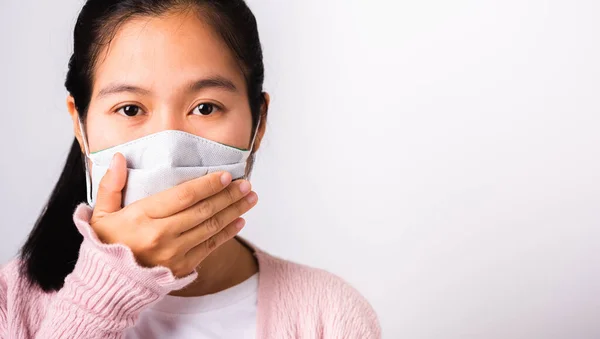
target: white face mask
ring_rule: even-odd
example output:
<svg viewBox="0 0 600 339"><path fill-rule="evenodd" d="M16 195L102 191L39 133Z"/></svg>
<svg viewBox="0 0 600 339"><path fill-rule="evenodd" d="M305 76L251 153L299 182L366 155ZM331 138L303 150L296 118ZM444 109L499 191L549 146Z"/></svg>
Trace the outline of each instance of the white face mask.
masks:
<svg viewBox="0 0 600 339"><path fill-rule="evenodd" d="M217 171L228 171L234 179L245 178L247 160L251 153L260 123L259 119L251 144L250 150L243 150L215 142L186 132L174 130L167 130L152 134L132 141L90 154L85 135L80 121L80 125L86 156L92 163L91 174L86 160L86 179L88 204L93 207L95 203L100 181L108 169L113 156L118 152L124 155L127 163L127 173L126 185L123 191L123 206L152 195L190 180Z"/></svg>

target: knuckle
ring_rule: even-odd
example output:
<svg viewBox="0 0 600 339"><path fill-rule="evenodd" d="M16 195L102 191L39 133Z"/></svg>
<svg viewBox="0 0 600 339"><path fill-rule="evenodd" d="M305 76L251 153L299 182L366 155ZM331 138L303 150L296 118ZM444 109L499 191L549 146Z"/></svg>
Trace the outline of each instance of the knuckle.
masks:
<svg viewBox="0 0 600 339"><path fill-rule="evenodd" d="M198 217L203 220L208 218L215 214L216 210L214 203L207 199L208 200L204 200L198 204L197 209Z"/></svg>
<svg viewBox="0 0 600 339"><path fill-rule="evenodd" d="M211 252L215 250L217 248L218 244L215 238L216 237L210 237L210 238L206 240L206 247L209 252Z"/></svg>
<svg viewBox="0 0 600 339"><path fill-rule="evenodd" d="M207 180L209 188L209 190L213 196L215 194L220 191L220 175L216 175L212 176L210 180Z"/></svg>
<svg viewBox="0 0 600 339"><path fill-rule="evenodd" d="M170 266L174 265L171 263L177 263L176 258L176 253L177 252L172 249L165 249L158 254L157 259L159 262L163 264L163 266Z"/></svg>
<svg viewBox="0 0 600 339"><path fill-rule="evenodd" d="M106 190L108 188L107 185L107 181L104 176L100 181L98 185L98 190L101 191Z"/></svg>
<svg viewBox="0 0 600 339"><path fill-rule="evenodd" d="M176 195L179 202L184 205L187 205L193 202L195 196L195 192L192 186L188 185L183 185L177 191Z"/></svg>
<svg viewBox="0 0 600 339"><path fill-rule="evenodd" d="M147 233L145 241L145 247L150 250L155 250L159 248L161 246L163 238L163 231L161 230L154 230Z"/></svg>
<svg viewBox="0 0 600 339"><path fill-rule="evenodd" d="M244 200L240 202L235 204L234 208L238 215L241 215L246 212L248 206L250 205L246 202L245 198Z"/></svg>
<svg viewBox="0 0 600 339"><path fill-rule="evenodd" d="M193 272L196 268L198 264L199 263L195 260L191 260L194 258L186 258L186 259L178 261L178 262L175 266L175 268L178 272L178 276L181 277L185 276Z"/></svg>
<svg viewBox="0 0 600 339"><path fill-rule="evenodd" d="M228 227L222 231L222 237L225 239L229 239L236 235L235 228L233 227Z"/></svg>
<svg viewBox="0 0 600 339"><path fill-rule="evenodd" d="M131 221L133 225L138 226L145 224L147 220L147 218L145 214L142 209L136 208L127 208L130 206L128 206L124 209L126 209L126 213L128 213Z"/></svg>
<svg viewBox="0 0 600 339"><path fill-rule="evenodd" d="M229 203L230 204L231 204L237 200L236 194L234 194L233 189L234 191L233 187L229 186L225 191L226 191L227 199Z"/></svg>
<svg viewBox="0 0 600 339"><path fill-rule="evenodd" d="M110 192L112 189L109 184L107 179L105 179L106 177L105 175L101 180L98 186L98 190L99 194Z"/></svg>
<svg viewBox="0 0 600 339"><path fill-rule="evenodd" d="M171 264L170 268L174 276L181 277L185 275L185 269L184 265L181 264L183 263L178 262Z"/></svg>
<svg viewBox="0 0 600 339"><path fill-rule="evenodd" d="M211 233L211 234L214 233L218 232L220 228L220 223L217 217L210 218L212 219L207 220L206 227L207 231Z"/></svg>

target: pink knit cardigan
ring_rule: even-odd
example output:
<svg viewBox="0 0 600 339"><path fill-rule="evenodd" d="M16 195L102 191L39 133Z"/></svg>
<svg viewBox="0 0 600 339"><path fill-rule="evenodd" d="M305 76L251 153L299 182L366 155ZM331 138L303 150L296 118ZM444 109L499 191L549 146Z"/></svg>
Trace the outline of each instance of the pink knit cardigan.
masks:
<svg viewBox="0 0 600 339"><path fill-rule="evenodd" d="M105 244L99 241L89 223L92 211L88 205L80 204L74 214L75 224L84 238L74 270L66 277L63 288L57 292L47 293L35 286L29 286L18 271L18 259L13 260L0 269L0 338L6 339L37 338L50 339L83 338L121 338L127 328L134 326L141 311L173 290L180 289L192 282L197 276L196 271L183 278L175 278L169 269L161 266L146 268L138 265L131 250L122 244ZM274 257L251 245L254 249L260 270L258 293L257 320L257 338L283 339L288 338L381 338L381 332L376 315L369 303L353 288L339 278L324 271L297 264Z"/></svg>

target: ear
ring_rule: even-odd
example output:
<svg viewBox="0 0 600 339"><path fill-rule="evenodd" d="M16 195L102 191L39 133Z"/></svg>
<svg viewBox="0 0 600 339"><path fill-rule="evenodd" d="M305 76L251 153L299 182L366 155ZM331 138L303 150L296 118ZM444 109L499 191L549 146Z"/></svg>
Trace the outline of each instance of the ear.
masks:
<svg viewBox="0 0 600 339"><path fill-rule="evenodd" d="M82 153L85 153L85 149L83 143L83 139L81 134L81 130L79 124L79 115L75 105L74 98L70 95L69 95L66 100L67 108L71 117L73 125L74 134L80 146Z"/></svg>
<svg viewBox="0 0 600 339"><path fill-rule="evenodd" d="M262 139L266 131L267 118L269 105L270 105L270 95L266 92L263 93L264 101L261 107L260 117L261 115L260 124L258 127L257 133L253 149L253 153L257 152L260 147Z"/></svg>

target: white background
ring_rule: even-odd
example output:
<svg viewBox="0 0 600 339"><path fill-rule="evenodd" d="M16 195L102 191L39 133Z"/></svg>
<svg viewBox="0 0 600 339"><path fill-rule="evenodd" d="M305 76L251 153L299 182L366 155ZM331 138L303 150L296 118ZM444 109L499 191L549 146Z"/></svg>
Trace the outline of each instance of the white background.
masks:
<svg viewBox="0 0 600 339"><path fill-rule="evenodd" d="M378 311L385 338L600 338L600 260L600 180L600 2L595 0L411 1L371 0L253 0L249 2L258 19L265 54L266 88L273 96L268 129L253 178L261 203L249 216L244 236L272 254L335 272L359 289ZM16 251L31 228L59 174L73 136L65 104L64 76L71 49L71 33L81 1L0 0L0 147L2 162L0 169L0 260L7 261Z"/></svg>

